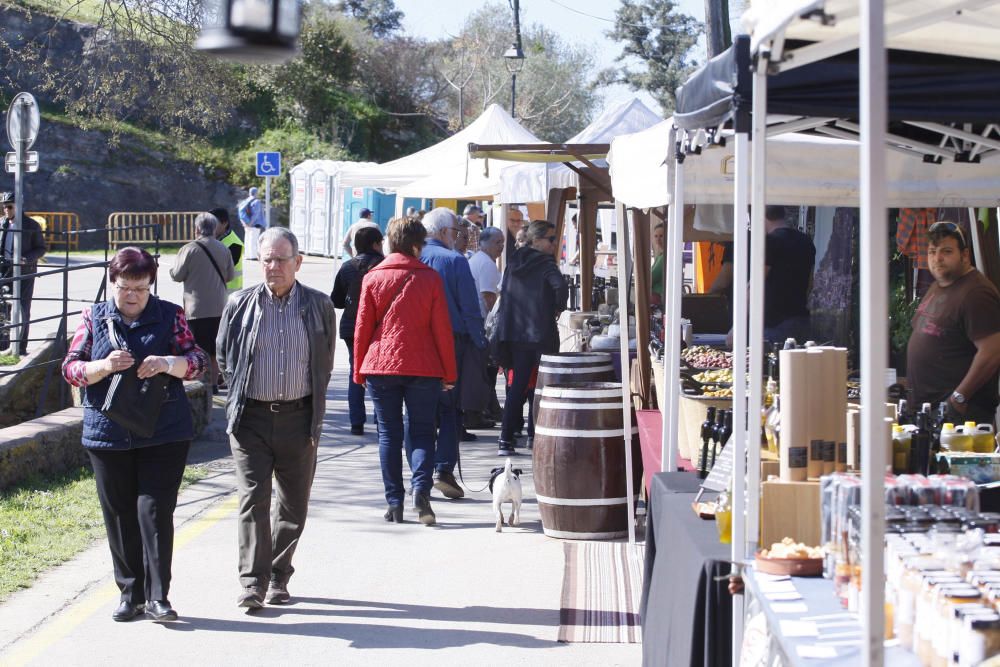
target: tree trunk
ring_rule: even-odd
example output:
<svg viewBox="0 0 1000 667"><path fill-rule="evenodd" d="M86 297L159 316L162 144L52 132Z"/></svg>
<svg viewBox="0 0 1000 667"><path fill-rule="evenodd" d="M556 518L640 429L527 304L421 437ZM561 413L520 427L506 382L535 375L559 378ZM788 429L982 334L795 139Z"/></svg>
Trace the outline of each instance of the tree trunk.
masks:
<svg viewBox="0 0 1000 667"><path fill-rule="evenodd" d="M709 58L713 57L725 51L731 45L732 41L730 26L728 0L705 0L705 22L706 40Z"/></svg>

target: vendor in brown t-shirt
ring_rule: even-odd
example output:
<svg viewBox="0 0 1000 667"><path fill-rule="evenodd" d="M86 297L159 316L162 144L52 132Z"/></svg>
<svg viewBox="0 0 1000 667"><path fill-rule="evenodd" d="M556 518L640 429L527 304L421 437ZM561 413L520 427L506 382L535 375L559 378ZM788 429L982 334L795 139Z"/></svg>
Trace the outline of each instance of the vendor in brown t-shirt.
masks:
<svg viewBox="0 0 1000 667"><path fill-rule="evenodd" d="M914 401L918 406L925 402L935 405L946 400L953 421L973 420L979 423L993 423L998 402L998 370L1000 366L1000 294L993 283L971 265L970 252L960 226L951 222L936 222L928 228L928 264L935 281L923 298L912 321L913 330L907 349L907 373Z"/></svg>

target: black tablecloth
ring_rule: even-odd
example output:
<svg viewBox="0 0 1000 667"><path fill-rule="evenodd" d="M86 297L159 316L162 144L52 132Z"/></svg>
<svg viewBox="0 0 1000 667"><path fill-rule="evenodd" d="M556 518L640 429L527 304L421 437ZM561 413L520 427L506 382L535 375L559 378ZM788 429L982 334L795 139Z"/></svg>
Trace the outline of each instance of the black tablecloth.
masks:
<svg viewBox="0 0 1000 667"><path fill-rule="evenodd" d="M643 635L643 663L646 667L727 666L731 664L732 600L727 591L728 581L715 581L714 577L729 574L730 547L719 542L715 522L699 519L690 508L698 489L699 481L695 473L668 472L654 475L650 491L647 525L645 566L641 612Z"/></svg>

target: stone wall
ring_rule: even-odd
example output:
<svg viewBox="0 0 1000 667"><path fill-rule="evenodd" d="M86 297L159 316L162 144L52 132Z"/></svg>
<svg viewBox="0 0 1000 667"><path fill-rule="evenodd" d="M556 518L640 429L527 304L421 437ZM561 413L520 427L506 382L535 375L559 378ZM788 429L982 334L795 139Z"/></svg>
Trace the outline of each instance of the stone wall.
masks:
<svg viewBox="0 0 1000 667"><path fill-rule="evenodd" d="M74 405L72 388L62 379L60 366L64 353L64 346L53 338L33 344L33 350L29 356L22 358L17 366L3 367L5 371L13 370L19 372L0 376L0 420L0 427L10 426L43 415L52 413Z"/></svg>
<svg viewBox="0 0 1000 667"><path fill-rule="evenodd" d="M0 429L0 490L10 487L35 473L48 474L63 472L87 463L88 459L85 449L81 445L83 418L83 407L73 407L10 427ZM192 408L196 436L203 431L211 416L211 390L203 381L185 382L185 388Z"/></svg>
<svg viewBox="0 0 1000 667"><path fill-rule="evenodd" d="M246 196L245 191L222 181L220 174L208 173L199 165L179 160L167 151L147 144L130 134L120 134L113 146L107 133L83 129L43 117L33 150L39 153L39 170L25 177L25 210L74 212L80 216L81 226L86 229L102 229L111 213L122 211L196 211L227 206L234 221L237 202ZM46 15L0 4L0 54L5 49L15 50L47 31L44 67L58 69L61 63L75 62L83 56L89 42L100 37L94 27L67 21L57 22ZM44 70L37 63L32 66L6 66L0 74L4 94L9 96L22 91L31 93L45 106ZM90 234L81 238L81 248L103 248L103 234ZM11 180L8 185L0 184L0 190L13 189ZM6 109L2 109L0 121L5 123Z"/></svg>

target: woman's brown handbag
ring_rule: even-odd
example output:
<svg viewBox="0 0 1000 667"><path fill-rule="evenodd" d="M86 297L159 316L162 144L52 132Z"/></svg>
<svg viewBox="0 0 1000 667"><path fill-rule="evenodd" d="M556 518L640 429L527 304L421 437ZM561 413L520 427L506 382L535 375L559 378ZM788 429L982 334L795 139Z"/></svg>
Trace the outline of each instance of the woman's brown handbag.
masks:
<svg viewBox="0 0 1000 667"><path fill-rule="evenodd" d="M167 398L170 376L162 373L143 379L136 375L140 360L136 359L136 363L129 368L112 375L109 388L100 412L139 438L148 438L154 435L162 407ZM109 335L113 349L129 351L126 337L119 332L113 319L107 319Z"/></svg>

